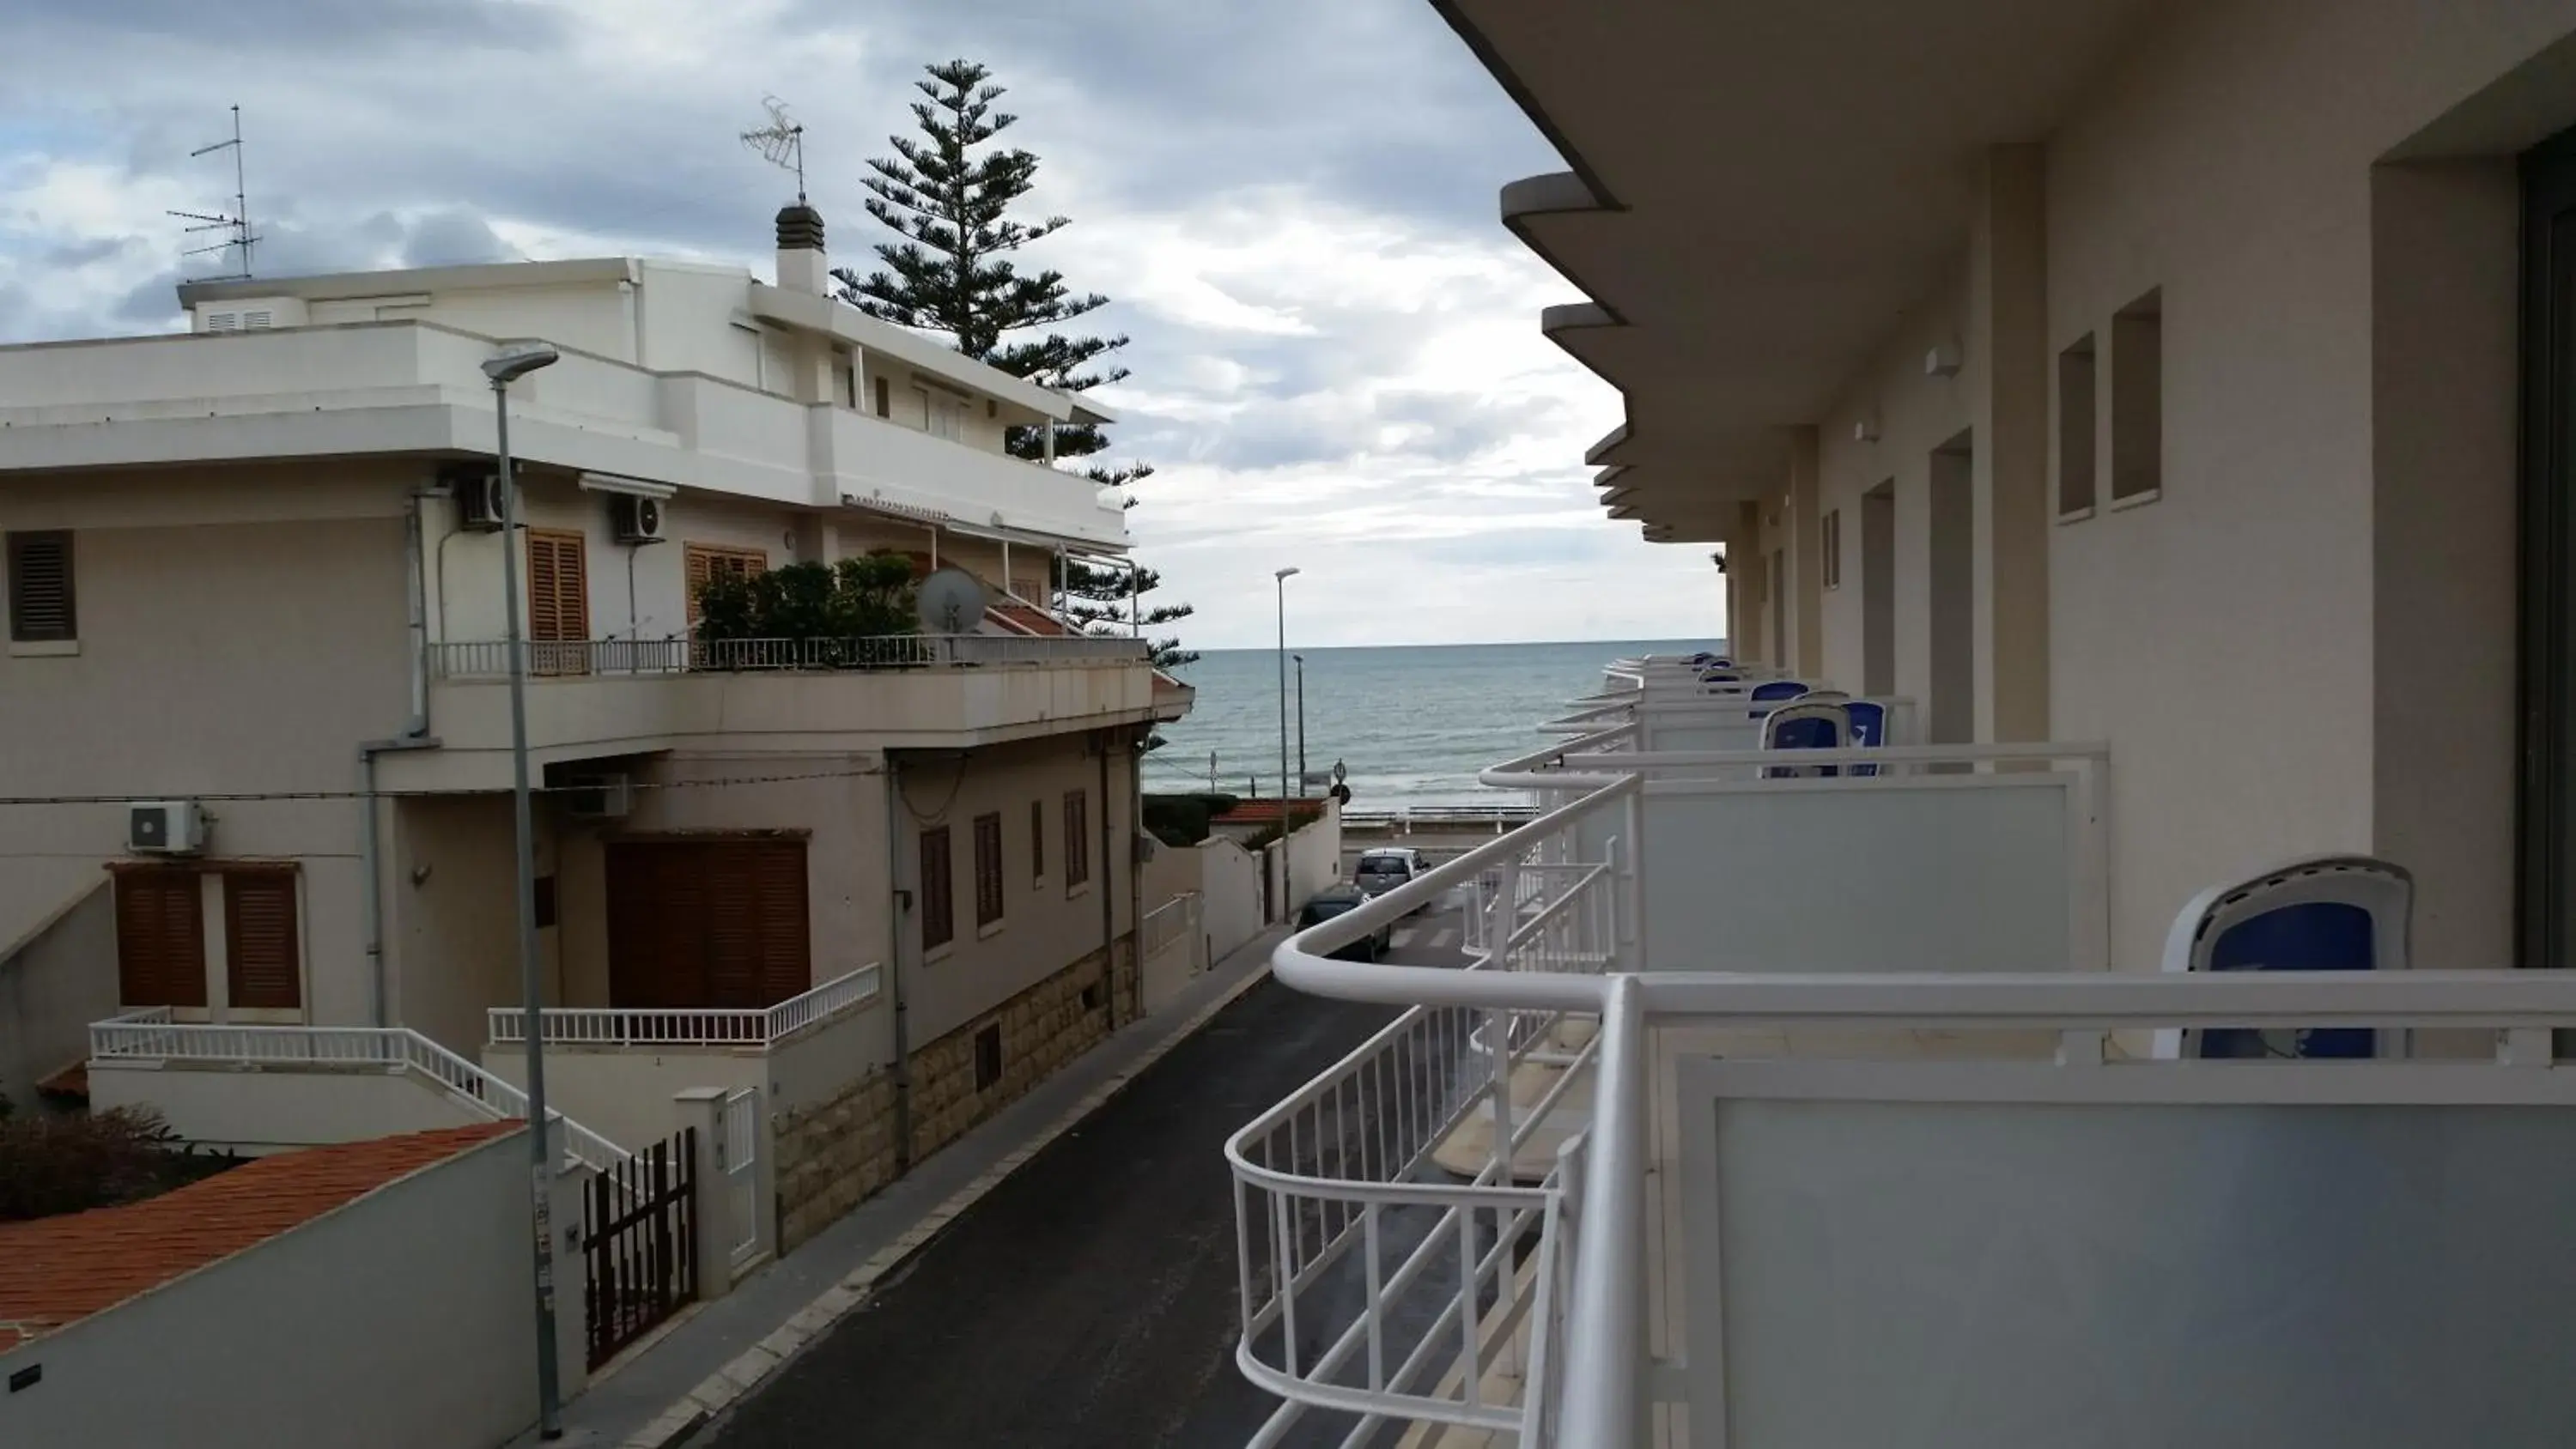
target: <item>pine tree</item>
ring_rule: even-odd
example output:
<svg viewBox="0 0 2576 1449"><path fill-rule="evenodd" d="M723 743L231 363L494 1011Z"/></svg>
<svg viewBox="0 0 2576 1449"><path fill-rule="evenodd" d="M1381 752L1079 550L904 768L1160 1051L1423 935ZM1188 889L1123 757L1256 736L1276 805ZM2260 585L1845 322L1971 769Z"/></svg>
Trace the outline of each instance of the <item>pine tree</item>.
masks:
<svg viewBox="0 0 2576 1449"><path fill-rule="evenodd" d="M993 144L1018 118L994 108L1005 93L982 64L959 59L924 68L928 78L914 83L925 99L911 104L919 136L892 135L893 156L869 160L867 211L902 240L875 245L880 268L864 276L847 267L834 272L841 300L883 322L946 335L960 353L1047 387L1075 395L1129 375L1112 357L1129 339L1056 330L1107 304L1105 295L1072 292L1053 268L1023 274L1012 254L1069 224L1062 215L1027 223L1013 218L1011 209L1033 188L1039 157L1028 151ZM1055 572L1059 611L1089 634L1123 633L1129 628L1130 590L1139 601L1161 582L1152 570L1140 570L1132 584L1127 572L1065 558ZM1092 458L1108 449L1109 439L1098 424L1057 425L1052 450L1058 459ZM1153 473L1143 462L1109 467L1094 462L1084 472L1098 485L1126 489ZM1047 438L1039 428L1013 428L1005 441L1011 454L1033 462L1048 456ZM1144 606L1140 625L1153 629L1191 615L1187 603ZM1154 662L1166 668L1196 659L1173 638L1154 639Z"/></svg>

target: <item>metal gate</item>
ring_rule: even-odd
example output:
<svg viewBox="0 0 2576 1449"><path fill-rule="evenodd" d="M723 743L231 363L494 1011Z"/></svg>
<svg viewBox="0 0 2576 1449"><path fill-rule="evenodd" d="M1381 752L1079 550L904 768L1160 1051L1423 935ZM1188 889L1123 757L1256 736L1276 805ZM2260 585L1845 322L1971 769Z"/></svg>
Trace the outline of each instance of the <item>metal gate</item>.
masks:
<svg viewBox="0 0 2576 1449"><path fill-rule="evenodd" d="M732 1239L730 1246L731 1266L739 1270L755 1257L760 1247L757 1180L758 1150L761 1122L759 1088L745 1087L727 1094L720 1118L716 1161L723 1175Z"/></svg>
<svg viewBox="0 0 2576 1449"><path fill-rule="evenodd" d="M594 1369L661 1322L696 1294L694 1129L686 1129L593 1177L585 1186L583 1243L588 1268L585 1298L588 1363Z"/></svg>

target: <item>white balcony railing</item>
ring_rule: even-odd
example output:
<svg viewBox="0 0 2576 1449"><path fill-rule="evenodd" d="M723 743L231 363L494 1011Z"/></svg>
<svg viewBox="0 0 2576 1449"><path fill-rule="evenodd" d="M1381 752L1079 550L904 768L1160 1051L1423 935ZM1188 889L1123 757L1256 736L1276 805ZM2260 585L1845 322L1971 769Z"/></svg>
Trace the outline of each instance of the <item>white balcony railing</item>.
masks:
<svg viewBox="0 0 2576 1449"><path fill-rule="evenodd" d="M1144 641L1125 637L978 635L901 635L837 639L642 640L614 639L525 642L528 673L543 677L664 675L766 671L857 671L1013 665L1145 663L1148 647ZM440 678L456 680L505 678L510 670L510 647L506 641L462 641L431 644L432 671Z"/></svg>
<svg viewBox="0 0 2576 1449"><path fill-rule="evenodd" d="M882 965L874 962L767 1008L640 1009L610 1008L543 1008L538 1015L546 1044L581 1047L678 1046L715 1046L767 1050L811 1028L868 1006L881 996ZM525 1042L525 1013L517 1007L492 1007L486 1014L490 1042L505 1045Z"/></svg>
<svg viewBox="0 0 2576 1449"><path fill-rule="evenodd" d="M417 1032L405 1028L261 1026L173 1022L161 1008L153 1013L130 1013L90 1025L90 1056L93 1061L217 1066L269 1070L376 1070L419 1075L467 1108L488 1119L526 1118L526 1093ZM603 1136L550 1109L571 1157L600 1170L631 1155Z"/></svg>

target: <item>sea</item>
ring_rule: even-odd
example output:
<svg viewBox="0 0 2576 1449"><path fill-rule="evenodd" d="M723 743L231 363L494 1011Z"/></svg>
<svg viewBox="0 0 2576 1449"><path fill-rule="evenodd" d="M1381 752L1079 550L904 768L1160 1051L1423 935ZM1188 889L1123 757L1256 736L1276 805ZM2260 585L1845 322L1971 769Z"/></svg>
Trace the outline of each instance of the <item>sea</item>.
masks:
<svg viewBox="0 0 2576 1449"><path fill-rule="evenodd" d="M1546 743L1534 726L1567 712L1566 702L1602 688L1602 668L1613 659L1649 653L1687 653L1721 646L1706 639L1513 644L1308 648L1303 654L1304 771L1317 777L1343 764L1353 811L1394 811L1418 806L1499 804L1500 793L1477 783L1477 772ZM1146 757L1146 788L1159 793L1214 789L1231 794L1277 795L1281 773L1279 655L1272 649L1212 650L1173 673L1198 690L1192 713L1160 730L1165 743ZM1288 771L1299 771L1298 668L1292 660L1288 675Z"/></svg>

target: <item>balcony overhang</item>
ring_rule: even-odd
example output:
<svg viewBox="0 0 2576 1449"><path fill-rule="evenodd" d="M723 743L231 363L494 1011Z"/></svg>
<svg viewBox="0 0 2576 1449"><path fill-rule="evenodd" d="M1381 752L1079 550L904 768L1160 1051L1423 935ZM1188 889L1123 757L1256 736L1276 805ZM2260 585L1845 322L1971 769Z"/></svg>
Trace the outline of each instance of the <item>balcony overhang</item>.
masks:
<svg viewBox="0 0 2576 1449"><path fill-rule="evenodd" d="M1503 222L1592 300L1547 311L1546 334L1627 396L1629 428L1615 460L1632 465L1646 516L1695 493L1755 497L1785 481L1789 428L1817 424L1843 385L1958 259L1968 230L1985 148L2043 139L2115 44L2152 9L2141 0L1964 0L1947 6L1772 5L1753 0L1607 0L1578 8L1537 0L1431 0L1568 163L1568 171L1514 181L1501 190Z"/></svg>

